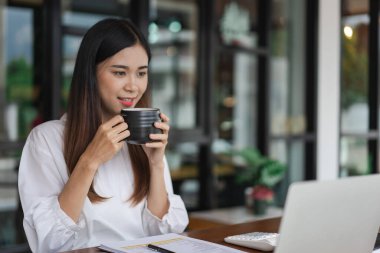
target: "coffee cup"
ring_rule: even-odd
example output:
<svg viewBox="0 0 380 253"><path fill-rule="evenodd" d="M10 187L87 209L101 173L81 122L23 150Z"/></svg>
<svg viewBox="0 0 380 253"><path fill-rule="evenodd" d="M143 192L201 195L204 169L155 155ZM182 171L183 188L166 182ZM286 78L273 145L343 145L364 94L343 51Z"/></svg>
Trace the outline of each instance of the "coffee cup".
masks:
<svg viewBox="0 0 380 253"><path fill-rule="evenodd" d="M162 133L161 129L156 128L154 125L155 122L161 122L160 115L160 110L157 108L127 108L121 110L121 115L124 119L124 120L128 125L128 129L130 132L130 136L126 138L127 143L134 144L143 144L151 142L155 142L149 138L149 134Z"/></svg>

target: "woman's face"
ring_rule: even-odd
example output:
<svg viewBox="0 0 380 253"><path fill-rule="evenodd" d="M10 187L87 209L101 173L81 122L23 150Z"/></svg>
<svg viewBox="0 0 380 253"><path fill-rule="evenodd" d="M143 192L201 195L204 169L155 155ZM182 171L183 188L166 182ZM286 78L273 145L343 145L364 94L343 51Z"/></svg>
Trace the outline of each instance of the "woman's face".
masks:
<svg viewBox="0 0 380 253"><path fill-rule="evenodd" d="M126 108L134 107L141 98L147 88L148 80L148 57L146 51L140 44L133 45L135 46L125 48L97 65L97 80L102 101L103 122L120 113L121 109Z"/></svg>

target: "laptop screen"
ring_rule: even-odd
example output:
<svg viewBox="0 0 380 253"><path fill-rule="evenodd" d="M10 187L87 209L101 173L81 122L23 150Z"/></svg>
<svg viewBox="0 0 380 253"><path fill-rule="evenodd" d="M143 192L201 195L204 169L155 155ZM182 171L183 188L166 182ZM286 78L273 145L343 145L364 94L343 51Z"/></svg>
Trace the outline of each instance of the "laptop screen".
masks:
<svg viewBox="0 0 380 253"><path fill-rule="evenodd" d="M289 189L286 201L284 214L281 223L279 241L275 253L295 253L299 252L318 253L335 253L339 252L352 253L359 253L372 252L380 226L380 175L372 175L346 178L332 181L312 181L293 183Z"/></svg>

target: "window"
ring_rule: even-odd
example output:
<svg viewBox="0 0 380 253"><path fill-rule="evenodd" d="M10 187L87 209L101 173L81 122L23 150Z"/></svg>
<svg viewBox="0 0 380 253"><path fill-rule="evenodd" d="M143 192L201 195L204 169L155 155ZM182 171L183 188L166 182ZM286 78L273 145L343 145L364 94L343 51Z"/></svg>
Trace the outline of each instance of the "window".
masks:
<svg viewBox="0 0 380 253"><path fill-rule="evenodd" d="M341 29L342 41L341 71L342 75L341 82L341 124L340 155L340 176L363 175L378 172L379 150L378 144L379 136L379 81L378 66L379 26L378 22L379 14L379 1L375 0L371 1L342 0L342 25Z"/></svg>
<svg viewBox="0 0 380 253"><path fill-rule="evenodd" d="M149 41L152 53L150 84L152 89L152 104L160 109L171 118L171 126L178 129L189 129L197 127L196 116L196 104L197 78L196 68L198 15L196 1L164 1L156 1L156 6L152 8L149 26Z"/></svg>
<svg viewBox="0 0 380 253"><path fill-rule="evenodd" d="M340 176L362 175L371 173L374 169L377 154L371 148L371 142L377 142L378 135L376 126L370 125L372 119L371 112L378 111L378 106L372 108L370 95L371 87L368 85L379 85L374 83L369 82L369 50L369 38L370 24L369 1L364 1L342 0L342 35L341 39L342 43L341 68L341 119L340 160Z"/></svg>
<svg viewBox="0 0 380 253"><path fill-rule="evenodd" d="M61 0L62 22L62 30L64 31L62 35L62 68L61 76L62 74L61 101L61 110L60 114L64 113L67 104L71 81L73 71L77 52L79 48L82 39L87 29L99 21L105 18L127 16L129 9L129 5L119 1L83 1Z"/></svg>
<svg viewBox="0 0 380 253"><path fill-rule="evenodd" d="M315 71L312 65L315 55L309 52L315 51L314 45L316 38L312 21L316 14L312 8L313 3L297 0L287 0L283 1L275 1L273 7L273 14L271 24L271 53L270 84L271 90L269 94L270 108L270 130L269 139L270 143L269 154L273 157L285 163L288 168L285 179L279 187L278 191L280 204L284 203L288 186L293 182L308 179L315 179L315 128L315 109L316 94L315 90L316 82L312 76Z"/></svg>
<svg viewBox="0 0 380 253"><path fill-rule="evenodd" d="M20 155L24 140L33 126L39 121L39 109L37 105L39 90L38 86L34 80L34 33L33 22L34 14L32 9L28 8L5 6L0 4L0 36L2 39L0 50L0 151L0 249L16 247L17 244L24 244L23 248L27 248L26 241L22 225L17 187L17 173Z"/></svg>
<svg viewBox="0 0 380 253"><path fill-rule="evenodd" d="M283 205L288 186L291 182L315 178L315 106L316 96L314 91L316 84L313 77L315 69L312 65L315 55L309 52L315 52L316 30L311 28L316 20L315 9L311 8L316 4L297 0L283 0L270 3L265 1L233 1L216 1L217 12L218 36L219 42L216 53L215 88L215 109L217 113L216 126L216 135L213 145L213 150L216 156L216 165L226 163L223 153L233 149L238 149L249 146L256 148L266 155L279 160L287 165L288 171L285 179L277 190L279 194L278 204ZM236 23L241 24L237 29Z"/></svg>

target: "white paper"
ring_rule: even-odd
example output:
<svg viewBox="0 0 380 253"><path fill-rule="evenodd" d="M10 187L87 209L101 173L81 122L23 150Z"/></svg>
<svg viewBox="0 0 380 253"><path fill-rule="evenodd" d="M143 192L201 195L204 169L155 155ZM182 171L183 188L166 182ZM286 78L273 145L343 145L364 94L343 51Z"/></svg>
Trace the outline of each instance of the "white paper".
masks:
<svg viewBox="0 0 380 253"><path fill-rule="evenodd" d="M129 241L117 242L106 243L102 244L99 248L107 251L119 253L150 253L155 252L147 247L148 244L153 244L165 249L170 250L174 252L187 253L195 253L193 252L202 253L242 253L243 251L238 250L221 245L180 235L172 233L163 235L142 238L134 240Z"/></svg>

